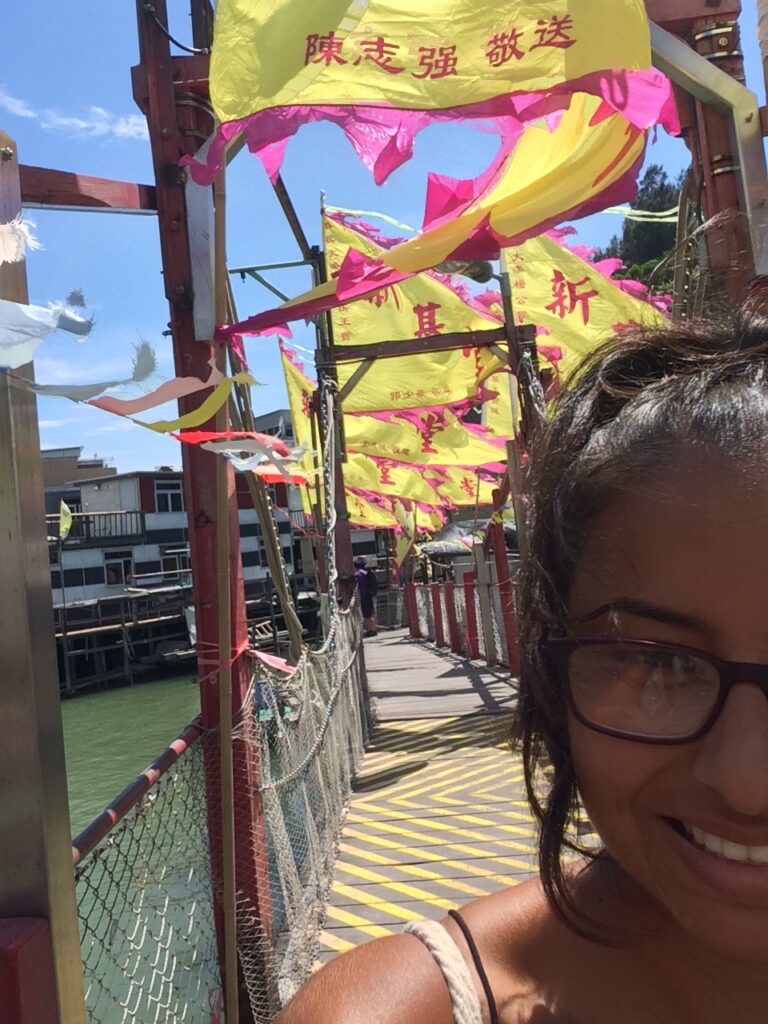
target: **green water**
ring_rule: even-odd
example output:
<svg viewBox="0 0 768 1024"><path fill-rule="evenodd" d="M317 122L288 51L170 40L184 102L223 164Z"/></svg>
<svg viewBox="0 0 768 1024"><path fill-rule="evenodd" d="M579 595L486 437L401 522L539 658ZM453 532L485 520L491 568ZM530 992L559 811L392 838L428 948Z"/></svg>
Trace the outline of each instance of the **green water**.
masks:
<svg viewBox="0 0 768 1024"><path fill-rule="evenodd" d="M110 803L179 733L199 712L199 699L196 681L191 677L161 679L132 686L85 695L64 702L62 707L72 835L76 834Z"/></svg>

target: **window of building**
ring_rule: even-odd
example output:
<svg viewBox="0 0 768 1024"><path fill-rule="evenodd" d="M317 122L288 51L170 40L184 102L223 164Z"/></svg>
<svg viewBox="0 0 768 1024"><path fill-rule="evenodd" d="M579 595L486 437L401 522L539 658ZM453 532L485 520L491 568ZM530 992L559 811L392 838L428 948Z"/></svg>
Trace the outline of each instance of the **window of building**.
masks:
<svg viewBox="0 0 768 1024"><path fill-rule="evenodd" d="M191 571L189 548L171 548L167 549L162 552L161 561L163 578L164 582L171 582L177 580L183 576L188 575Z"/></svg>
<svg viewBox="0 0 768 1024"><path fill-rule="evenodd" d="M133 572L133 558L131 550L107 551L104 556L105 562L106 586L124 586L132 582Z"/></svg>
<svg viewBox="0 0 768 1024"><path fill-rule="evenodd" d="M158 480L155 481L156 506L158 513L184 512L184 504L182 484L181 480Z"/></svg>

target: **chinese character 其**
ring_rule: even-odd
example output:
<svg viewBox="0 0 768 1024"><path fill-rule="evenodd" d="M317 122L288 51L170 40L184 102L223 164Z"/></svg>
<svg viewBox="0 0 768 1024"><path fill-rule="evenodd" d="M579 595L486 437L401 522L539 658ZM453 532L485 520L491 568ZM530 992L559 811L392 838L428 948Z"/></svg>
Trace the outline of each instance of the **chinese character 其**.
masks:
<svg viewBox="0 0 768 1024"><path fill-rule="evenodd" d="M539 19L537 23L538 27L534 30L538 38L538 42L531 47L531 51L541 47L553 47L563 49L569 48L577 41L567 33L574 28L572 15L568 14L562 17L552 16L549 22L544 19Z"/></svg>
<svg viewBox="0 0 768 1024"><path fill-rule="evenodd" d="M328 66L335 62L342 65L349 63L341 55L343 44L343 39L337 38L334 31L330 31L327 35L309 34L306 39L305 64L314 63L324 63Z"/></svg>
<svg viewBox="0 0 768 1024"><path fill-rule="evenodd" d="M424 69L423 73L412 72L413 77L420 79L438 79L457 74L457 64L456 45L448 47L419 47L419 67Z"/></svg>
<svg viewBox="0 0 768 1024"><path fill-rule="evenodd" d="M426 304L417 305L413 307L413 312L417 318L418 326L414 336L418 338L422 338L437 334L446 325L443 323L438 323L436 313L441 307L439 303L430 302Z"/></svg>
<svg viewBox="0 0 768 1024"><path fill-rule="evenodd" d="M590 315L589 300L599 294L596 290L589 288L581 292L577 291L581 285L589 285L589 278L586 276L575 282L567 281L561 271L556 269L553 274L552 281L553 302L544 307L562 319L568 314L573 313L579 304L583 323L588 324Z"/></svg>
<svg viewBox="0 0 768 1024"><path fill-rule="evenodd" d="M518 45L523 35L523 32L513 28L510 32L503 32L495 34L488 42L488 47L486 51L486 57L491 67L500 67L509 62L513 58L520 60L525 56L525 52Z"/></svg>
<svg viewBox="0 0 768 1024"><path fill-rule="evenodd" d="M360 41L360 48L363 55L355 60L354 64L358 65L363 61L370 61L383 71L394 75L402 73L406 68L394 65L393 60L400 48L399 44L388 42L380 36L374 39L364 39Z"/></svg>

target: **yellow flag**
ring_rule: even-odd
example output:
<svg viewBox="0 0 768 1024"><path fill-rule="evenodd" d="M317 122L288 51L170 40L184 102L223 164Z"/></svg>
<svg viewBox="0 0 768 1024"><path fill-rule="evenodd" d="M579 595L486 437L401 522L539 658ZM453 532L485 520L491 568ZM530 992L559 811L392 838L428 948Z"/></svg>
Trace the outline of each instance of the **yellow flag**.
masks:
<svg viewBox="0 0 768 1024"><path fill-rule="evenodd" d="M408 554L413 547L415 540L417 527L415 510L406 508L402 502L396 501L394 510L398 525L395 535L395 570L398 574Z"/></svg>
<svg viewBox="0 0 768 1024"><path fill-rule="evenodd" d="M62 500L60 500L59 531L59 539L62 541L67 538L71 530L73 519L73 513L67 504Z"/></svg>
<svg viewBox="0 0 768 1024"><path fill-rule="evenodd" d="M494 184L454 218L449 219L386 252L383 257L383 264L403 272L417 272L444 262L482 225L497 237L512 239L540 224L550 224L571 217L630 172L639 162L644 151L646 133L634 127L618 113L593 123L602 101L582 93L575 93L553 132L543 125L530 125L525 129Z"/></svg>
<svg viewBox="0 0 768 1024"><path fill-rule="evenodd" d="M538 345L541 357L554 365L561 377L567 376L586 353L626 324L650 325L666 323L666 318L650 304L626 294L593 266L547 236L543 235L504 251L504 262L510 278L515 319L517 323L532 323L547 330L548 334L539 336Z"/></svg>
<svg viewBox="0 0 768 1024"><path fill-rule="evenodd" d="M396 274L416 274L450 260L471 238L476 246L481 238L484 251L557 223L595 211L616 188L625 186L637 171L645 149L645 134L617 113L597 119L603 110L600 99L576 92L553 131L541 123L528 126L490 184L478 188L478 194L452 217L439 219L416 236L384 252L374 274L366 273L356 284L357 303L381 290L381 282L388 267ZM231 332L245 333L342 305L337 296L338 279L332 279L274 309L227 328Z"/></svg>
<svg viewBox="0 0 768 1024"><path fill-rule="evenodd" d="M396 342L430 335L490 330L499 326L500 318L473 307L443 281L424 273L398 284L394 284L360 301L333 312L334 340L340 347L386 341ZM376 360L358 380L344 401L345 410L351 412L437 405L459 402L476 395L484 379L503 365L490 348L467 347L460 349ZM349 249L353 248L372 258L379 258L385 250L364 234L339 221L338 216L326 215L322 218L328 276L337 274ZM338 363L338 381L342 389L358 369L360 362Z"/></svg>
<svg viewBox="0 0 768 1024"><path fill-rule="evenodd" d="M415 413L407 419L396 417L386 421L366 414L344 416L345 441L348 450L416 466L480 466L504 461L506 456L504 445L491 438L472 432L450 409Z"/></svg>
<svg viewBox="0 0 768 1024"><path fill-rule="evenodd" d="M218 0L210 78L212 102L220 121L237 120L269 107L335 105L384 105L413 110L449 108L485 101L515 91L547 90L556 84L598 71L647 68L650 64L649 29L642 0L471 0L311 0Z"/></svg>

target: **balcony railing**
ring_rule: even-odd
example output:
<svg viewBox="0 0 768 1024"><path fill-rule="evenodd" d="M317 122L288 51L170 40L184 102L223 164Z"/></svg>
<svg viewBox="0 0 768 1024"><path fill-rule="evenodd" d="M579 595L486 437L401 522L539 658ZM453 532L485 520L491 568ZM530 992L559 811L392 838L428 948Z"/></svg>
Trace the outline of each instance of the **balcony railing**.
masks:
<svg viewBox="0 0 768 1024"><path fill-rule="evenodd" d="M145 520L144 513L140 511L111 511L109 512L73 513L70 532L63 542L65 546L94 545L105 542L129 540L143 537L145 533ZM50 541L59 543L60 518L58 514L46 515L47 534Z"/></svg>

